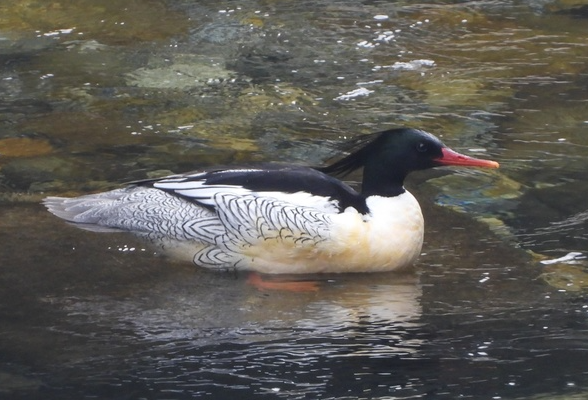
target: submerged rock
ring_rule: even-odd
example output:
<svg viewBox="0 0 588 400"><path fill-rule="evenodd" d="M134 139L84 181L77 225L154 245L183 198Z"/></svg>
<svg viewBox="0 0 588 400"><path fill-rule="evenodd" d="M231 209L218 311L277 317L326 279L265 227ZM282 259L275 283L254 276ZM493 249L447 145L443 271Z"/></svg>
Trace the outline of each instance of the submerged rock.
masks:
<svg viewBox="0 0 588 400"><path fill-rule="evenodd" d="M0 172L4 175L7 185L16 189L25 191L30 189L31 185L49 181L60 180L70 181L76 179L84 179L86 174L82 171L86 171L83 165L73 160L68 160L55 156L45 156L47 157L23 158L17 158L4 165Z"/></svg>
<svg viewBox="0 0 588 400"><path fill-rule="evenodd" d="M109 44L125 44L145 41L164 40L176 35L186 34L188 27L189 21L186 15L172 10L159 1L137 1L113 2L109 0L82 0L70 3L56 2L37 2L14 0L4 0L0 6L0 29L15 32L37 32L39 38L57 39L74 35L82 34L86 38L93 38Z"/></svg>
<svg viewBox="0 0 588 400"><path fill-rule="evenodd" d="M52 47L57 43L50 37L36 35L32 35L27 33L20 33L9 31L0 31L0 59L12 59L26 57L35 55L42 51Z"/></svg>
<svg viewBox="0 0 588 400"><path fill-rule="evenodd" d="M564 263L556 263L546 267L544 272L538 277L551 286L558 289L563 290L576 292L588 289L588 272L584 266L576 265L572 265Z"/></svg>
<svg viewBox="0 0 588 400"><path fill-rule="evenodd" d="M174 89L182 89L182 90L211 85L219 84L235 78L235 74L227 70L222 66L217 63L212 63L208 61L196 59L182 59L177 62L169 65L151 68L149 67L141 68L127 75L127 84L134 86L145 88Z"/></svg>
<svg viewBox="0 0 588 400"><path fill-rule="evenodd" d="M12 138L0 139L0 156L9 157L27 157L43 155L53 152L54 149L47 139L35 139L23 137L18 137L16 138Z"/></svg>

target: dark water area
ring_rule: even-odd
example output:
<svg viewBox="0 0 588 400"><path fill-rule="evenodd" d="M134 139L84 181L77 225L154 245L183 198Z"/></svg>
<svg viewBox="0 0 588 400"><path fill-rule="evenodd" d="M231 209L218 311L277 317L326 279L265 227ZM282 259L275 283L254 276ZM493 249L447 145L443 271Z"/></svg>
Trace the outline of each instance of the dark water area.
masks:
<svg viewBox="0 0 588 400"><path fill-rule="evenodd" d="M7 0L0 6L0 399L250 399L584 399L588 394L587 212L588 127L586 3L578 0L443 2L270 1L214 2L170 0L24 2ZM46 195L72 196L114 188L125 182L217 164L281 161L315 165L337 154L337 144L352 136L402 125L429 130L460 152L501 162L496 172L448 169L415 173L407 184L422 205L427 227L423 252L412 272L302 276L309 291L258 290L247 273L215 272L170 260L131 235L82 231L50 215L39 202Z"/></svg>

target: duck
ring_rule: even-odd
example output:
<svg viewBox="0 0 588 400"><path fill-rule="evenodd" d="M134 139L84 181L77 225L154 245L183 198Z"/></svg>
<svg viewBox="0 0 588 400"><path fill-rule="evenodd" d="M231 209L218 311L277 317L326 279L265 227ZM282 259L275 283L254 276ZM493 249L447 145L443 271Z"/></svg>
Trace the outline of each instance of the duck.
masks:
<svg viewBox="0 0 588 400"><path fill-rule="evenodd" d="M424 220L418 201L404 186L405 179L410 172L444 166L499 168L498 162L470 157L450 149L431 133L414 128L395 128L362 136L349 142L350 150L348 155L323 167L312 167L279 163L264 163L243 167L219 167L133 182L121 188L72 198L48 197L42 201L50 213L80 228L96 232L131 232L165 249L165 253L179 259L188 260L199 266L217 270L242 270L265 274L304 274L393 271L405 269L413 264L422 251L424 232ZM337 177L342 177L363 168L361 189L357 191Z"/></svg>

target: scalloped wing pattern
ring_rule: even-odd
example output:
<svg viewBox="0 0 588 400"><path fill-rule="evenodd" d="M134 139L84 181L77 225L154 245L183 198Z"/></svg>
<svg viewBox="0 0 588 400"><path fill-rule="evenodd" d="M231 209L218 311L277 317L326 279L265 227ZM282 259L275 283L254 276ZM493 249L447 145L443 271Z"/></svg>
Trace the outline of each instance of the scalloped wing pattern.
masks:
<svg viewBox="0 0 588 400"><path fill-rule="evenodd" d="M261 196L255 193L245 194L248 190L241 188L230 193L216 193L211 196L210 187L203 186L197 192L192 186L192 194L204 200L213 210L200 206L168 192L153 188L131 187L98 194L71 198L50 197L45 200L46 205L52 213L79 226L84 229L99 232L122 230L130 231L171 249L177 244L192 248L193 261L197 264L211 268L234 268L245 267L266 256L272 259L279 257L294 257L301 252L312 252L315 246L329 238L329 231L334 215L312 207L301 205L270 197L268 192ZM292 198L297 201L302 198L293 193ZM308 197L302 197L303 201L308 201ZM210 197L204 197L207 192Z"/></svg>
<svg viewBox="0 0 588 400"><path fill-rule="evenodd" d="M216 237L213 245L205 247L194 256L194 263L217 268L238 267L255 262L255 258L264 256L263 252L273 247L286 255L295 255L298 249L304 248L309 249L326 240L330 237L331 215L309 207L295 206L289 203L275 199L250 195L240 196L229 193L217 193L213 198L216 207L219 220L225 230L224 234Z"/></svg>

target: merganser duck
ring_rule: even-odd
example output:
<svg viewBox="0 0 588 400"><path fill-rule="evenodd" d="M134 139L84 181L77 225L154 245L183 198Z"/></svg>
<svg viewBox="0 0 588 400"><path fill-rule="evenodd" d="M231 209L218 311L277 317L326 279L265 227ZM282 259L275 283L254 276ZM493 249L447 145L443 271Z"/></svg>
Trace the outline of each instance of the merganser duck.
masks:
<svg viewBox="0 0 588 400"><path fill-rule="evenodd" d="M422 130L399 128L364 136L355 142L359 148L339 161L322 168L265 164L249 168L220 168L135 182L124 188L73 198L47 197L43 202L51 213L82 228L94 231L131 231L161 245L172 254L192 260L197 265L215 269L250 270L268 274L366 272L397 270L411 265L420 254L423 242L424 221L418 202L402 185L409 172L440 166L463 166L497 168L498 162L467 157L448 148L437 138ZM360 193L328 174L346 174L363 167L362 187Z"/></svg>

